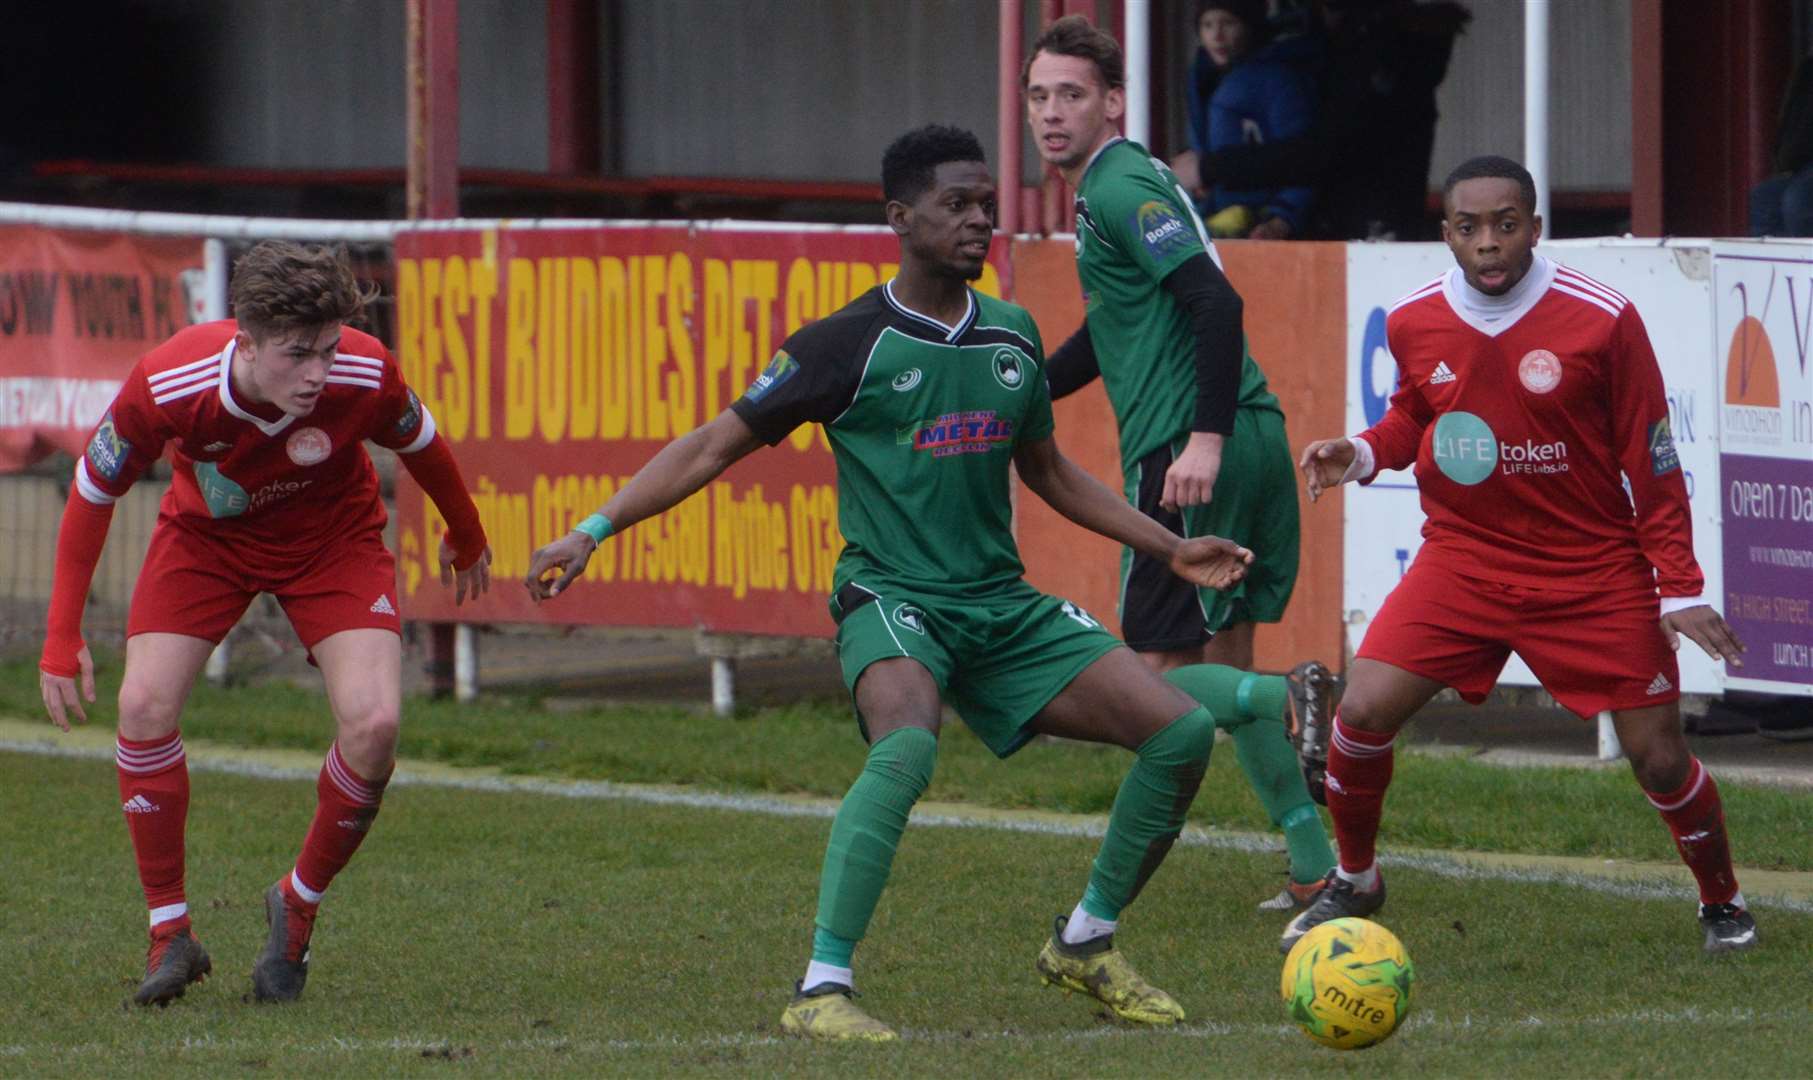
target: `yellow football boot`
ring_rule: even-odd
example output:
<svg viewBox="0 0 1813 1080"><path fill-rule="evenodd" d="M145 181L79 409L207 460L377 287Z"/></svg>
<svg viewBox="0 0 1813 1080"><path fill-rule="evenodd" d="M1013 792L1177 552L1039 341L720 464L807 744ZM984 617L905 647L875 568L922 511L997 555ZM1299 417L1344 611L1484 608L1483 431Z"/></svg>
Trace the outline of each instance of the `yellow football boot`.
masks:
<svg viewBox="0 0 1813 1080"><path fill-rule="evenodd" d="M849 987L827 982L805 991L796 985L796 994L782 1014L780 1026L783 1033L811 1039L885 1042L899 1039L895 1031L867 1014L852 1000L854 993Z"/></svg>
<svg viewBox="0 0 1813 1080"><path fill-rule="evenodd" d="M1075 946L1064 944L1061 937L1066 918L1059 916L1053 934L1037 957L1036 966L1045 984L1088 994L1104 1003L1120 1018L1136 1023L1166 1025L1184 1020L1184 1011L1170 995L1148 983L1113 945L1112 934Z"/></svg>

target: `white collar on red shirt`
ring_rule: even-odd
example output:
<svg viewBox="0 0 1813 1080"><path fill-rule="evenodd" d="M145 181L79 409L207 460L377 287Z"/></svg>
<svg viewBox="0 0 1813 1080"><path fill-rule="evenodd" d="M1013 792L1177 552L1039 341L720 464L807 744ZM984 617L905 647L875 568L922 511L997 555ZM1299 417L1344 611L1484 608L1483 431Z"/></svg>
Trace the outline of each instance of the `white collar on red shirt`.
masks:
<svg viewBox="0 0 1813 1080"><path fill-rule="evenodd" d="M277 421L267 421L247 411L235 400L232 389L232 361L238 343L234 339L229 341L222 353L219 396L223 405L230 414L255 425L267 436L274 436L286 429L296 417L286 413Z"/></svg>
<svg viewBox="0 0 1813 1080"><path fill-rule="evenodd" d="M1537 253L1529 270L1521 280L1503 295L1491 296L1477 290L1466 281L1463 271L1457 266L1449 271L1443 282L1443 293L1451 308L1464 322L1488 336L1496 336L1512 326L1537 303L1548 290L1555 277L1555 263Z"/></svg>

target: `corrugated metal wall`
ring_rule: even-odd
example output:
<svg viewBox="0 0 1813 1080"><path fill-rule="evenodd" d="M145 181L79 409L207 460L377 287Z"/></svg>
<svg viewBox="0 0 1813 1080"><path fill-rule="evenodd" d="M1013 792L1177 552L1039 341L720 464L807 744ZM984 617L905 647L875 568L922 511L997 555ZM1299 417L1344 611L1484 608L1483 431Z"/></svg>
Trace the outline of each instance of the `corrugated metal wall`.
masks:
<svg viewBox="0 0 1813 1080"><path fill-rule="evenodd" d="M403 0L176 0L202 47L194 50L209 107L197 121L205 125L210 164L285 168L398 167L405 161L405 9ZM541 171L547 166L546 5L525 0L460 0L461 160L466 165Z"/></svg>
<svg viewBox="0 0 1813 1080"><path fill-rule="evenodd" d="M615 156L627 174L870 180L888 139L908 127L935 120L971 127L994 155L996 3L989 0L601 0L616 40L604 42L604 76L616 95L602 111L617 139ZM178 62L200 69L207 160L215 164L304 168L398 166L404 161L404 4L398 0L164 0L163 13L184 31ZM1629 181L1629 0L1571 0L1553 4L1553 183L1558 188L1627 188ZM547 149L545 5L524 0L461 0L461 157L467 165L542 170ZM1459 43L1441 97L1435 178L1459 159L1484 151L1522 153L1522 4L1514 0L1472 0L1475 22ZM1187 50L1194 0L1160 0L1159 9L1179 24L1178 46ZM1181 87L1171 89L1172 115L1181 115ZM1173 121L1173 148L1183 145Z"/></svg>
<svg viewBox="0 0 1813 1080"><path fill-rule="evenodd" d="M1557 190L1628 190L1631 182L1630 0L1566 0L1551 4L1551 186ZM1434 187L1455 164L1478 154L1495 153L1517 158L1523 157L1523 5L1515 0L1473 0L1473 23L1457 43L1448 77L1437 94L1440 111L1430 181Z"/></svg>
<svg viewBox="0 0 1813 1080"><path fill-rule="evenodd" d="M720 0L667 0L661 3L626 3L623 8L621 70L622 162L632 175L700 175L875 180L886 143L902 131L929 122L955 123L975 131L994 154L996 5L986 0L791 0L761 3L725 3Z"/></svg>

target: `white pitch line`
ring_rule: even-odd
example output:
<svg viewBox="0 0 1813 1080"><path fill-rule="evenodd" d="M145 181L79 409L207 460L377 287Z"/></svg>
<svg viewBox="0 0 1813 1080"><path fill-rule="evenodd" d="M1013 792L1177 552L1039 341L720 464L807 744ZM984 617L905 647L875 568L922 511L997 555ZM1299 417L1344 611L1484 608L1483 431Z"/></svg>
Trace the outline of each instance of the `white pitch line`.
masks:
<svg viewBox="0 0 1813 1080"><path fill-rule="evenodd" d="M514 1051L606 1052L689 1051L717 1048L755 1049L799 1044L796 1038L748 1033L727 1033L689 1038L631 1039L511 1038L492 1043L469 1037L397 1037L382 1039L339 1037L307 1043L187 1036L180 1040L180 1051L321 1053L386 1051L459 1056L469 1050L475 1055ZM1638 1010L1597 1015L1527 1016L1516 1018L1462 1014L1450 1018L1416 1011L1403 1023L1402 1032L1487 1032L1514 1029L1563 1030L1581 1028L1636 1027L1662 1030L1674 1025L1742 1025L1804 1019L1804 1010L1706 1009L1689 1007L1676 1010ZM932 1031L904 1028L902 1034L905 1043L1044 1042L1075 1042L1114 1038L1174 1038L1203 1039L1234 1035L1291 1036L1295 1027L1287 1023L1228 1023L1206 1022L1157 1029L1104 1024L1079 1029L1036 1032L1014 1031ZM81 1057L118 1052L117 1046L92 1042L77 1044L0 1044L0 1058L28 1056Z"/></svg>
<svg viewBox="0 0 1813 1080"><path fill-rule="evenodd" d="M624 802L782 817L828 819L837 812L837 800L785 799L771 796L722 794L598 781L413 773L404 765L390 783L394 785ZM1569 869L1493 865L1440 854L1380 854L1380 865L1412 869L1451 879L1561 885L1625 899L1698 900L1695 888L1659 879L1650 881L1602 877ZM923 827L981 829L1028 834L1097 839L1105 833L1105 818L1058 819L997 813L955 814L915 809L909 821ZM286 767L236 759L214 750L190 755L189 766L194 770L268 780L316 780L318 770ZM1275 839L1265 836L1224 832L1187 825L1177 842L1183 846L1261 853L1282 850ZM112 761L112 749L65 746L54 742L0 739L0 751L63 758ZM1750 905L1813 915L1813 899L1746 892Z"/></svg>

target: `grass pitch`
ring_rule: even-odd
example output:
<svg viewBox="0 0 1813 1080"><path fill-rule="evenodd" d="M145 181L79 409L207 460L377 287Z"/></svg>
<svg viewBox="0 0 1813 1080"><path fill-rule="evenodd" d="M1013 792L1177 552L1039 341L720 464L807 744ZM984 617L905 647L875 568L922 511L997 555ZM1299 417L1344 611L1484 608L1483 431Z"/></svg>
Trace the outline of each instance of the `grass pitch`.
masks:
<svg viewBox="0 0 1813 1080"><path fill-rule="evenodd" d="M1172 1031L1138 1031L1109 1020L1093 1003L1038 986L1030 964L1055 915L1075 903L1096 844L1088 839L965 828L910 828L857 970L864 1004L907 1036L892 1047L819 1046L779 1037L777 1017L805 962L825 821L758 813L405 786L394 787L369 841L322 907L308 992L296 1006L260 1007L247 1002L249 963L264 937L260 893L292 860L313 807L312 784L194 772L188 894L216 975L167 1010L126 1006L142 968L143 916L110 763L0 753L0 1074L13 1075L329 1074L786 1075L1806 1075L1813 916L1763 908L1761 949L1712 961L1700 954L1690 903L1613 897L1557 885L1455 880L1407 869L1388 870L1392 899L1381 918L1406 942L1419 974L1411 1022L1383 1046L1347 1055L1315 1046L1288 1025L1278 993L1277 919L1251 907L1278 880L1279 856L1181 847L1125 919L1121 945L1147 975L1182 1001L1190 1022Z"/></svg>
<svg viewBox="0 0 1813 1080"><path fill-rule="evenodd" d="M709 789L841 797L863 764L864 749L845 699L747 711L728 721L697 709L654 705L548 709L534 696L489 695L476 705L414 699L405 702L400 751L407 759L496 768L518 775L688 785ZM1401 750L1379 837L1383 850L1408 847L1677 862L1670 838L1626 769L1508 768ZM945 724L928 799L1001 808L1106 814L1131 760L1116 748L1036 742L1003 764L957 721ZM186 739L324 753L333 732L323 695L276 684L218 689L200 682L183 712ZM1813 871L1813 816L1807 793L1719 779L1738 865L1786 871ZM1218 744L1189 820L1200 825L1265 832L1272 827L1237 766L1231 744ZM34 661L0 662L0 715L44 723ZM118 658L101 656L100 701L90 712L93 727L111 730L119 677Z"/></svg>

